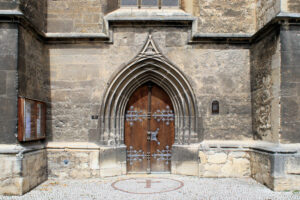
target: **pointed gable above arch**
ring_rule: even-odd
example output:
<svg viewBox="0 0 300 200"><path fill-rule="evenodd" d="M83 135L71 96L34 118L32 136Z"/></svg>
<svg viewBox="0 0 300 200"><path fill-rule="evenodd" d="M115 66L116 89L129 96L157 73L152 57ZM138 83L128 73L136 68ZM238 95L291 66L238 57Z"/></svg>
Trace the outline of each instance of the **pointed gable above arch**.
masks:
<svg viewBox="0 0 300 200"><path fill-rule="evenodd" d="M154 41L151 34L149 34L144 46L138 55L123 68L114 76L107 89L101 106L101 110L99 122L99 128L101 136L101 143L107 145L113 145L124 144L124 122L125 110L128 100L136 89L143 84L150 81L153 82L162 88L169 96L174 106L175 120L175 143L180 144L186 144L199 142L202 138L199 126L199 117L196 100L192 88L184 74L162 54Z"/></svg>

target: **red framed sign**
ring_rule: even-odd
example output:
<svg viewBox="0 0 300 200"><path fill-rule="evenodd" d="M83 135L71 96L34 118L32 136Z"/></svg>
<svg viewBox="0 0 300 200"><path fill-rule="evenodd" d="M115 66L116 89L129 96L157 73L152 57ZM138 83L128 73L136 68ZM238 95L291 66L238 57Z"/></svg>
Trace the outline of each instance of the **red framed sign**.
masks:
<svg viewBox="0 0 300 200"><path fill-rule="evenodd" d="M18 102L18 140L22 142L44 139L46 135L45 133L46 131L46 104L43 102L38 101L25 98L21 97L19 97Z"/></svg>

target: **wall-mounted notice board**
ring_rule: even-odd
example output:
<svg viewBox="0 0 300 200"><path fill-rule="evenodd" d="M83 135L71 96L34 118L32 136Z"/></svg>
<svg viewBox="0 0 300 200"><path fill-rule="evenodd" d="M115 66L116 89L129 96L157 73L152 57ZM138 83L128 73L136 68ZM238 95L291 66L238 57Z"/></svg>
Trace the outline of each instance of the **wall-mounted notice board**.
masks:
<svg viewBox="0 0 300 200"><path fill-rule="evenodd" d="M46 104L42 102L21 97L19 97L18 102L18 140L22 142L29 141L44 139L46 135L45 133L46 129Z"/></svg>

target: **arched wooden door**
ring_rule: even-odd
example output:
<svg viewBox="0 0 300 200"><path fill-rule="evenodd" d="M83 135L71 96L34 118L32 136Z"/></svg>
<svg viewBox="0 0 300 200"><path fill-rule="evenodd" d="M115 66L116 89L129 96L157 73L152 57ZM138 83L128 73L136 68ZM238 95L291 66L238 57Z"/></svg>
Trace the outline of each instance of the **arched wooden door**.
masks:
<svg viewBox="0 0 300 200"><path fill-rule="evenodd" d="M127 173L155 173L170 172L171 168L171 148L174 142L174 117L173 106L169 97L165 91L158 86L150 82L144 85L143 85L136 90L131 97L126 108L125 125L125 143L127 147Z"/></svg>

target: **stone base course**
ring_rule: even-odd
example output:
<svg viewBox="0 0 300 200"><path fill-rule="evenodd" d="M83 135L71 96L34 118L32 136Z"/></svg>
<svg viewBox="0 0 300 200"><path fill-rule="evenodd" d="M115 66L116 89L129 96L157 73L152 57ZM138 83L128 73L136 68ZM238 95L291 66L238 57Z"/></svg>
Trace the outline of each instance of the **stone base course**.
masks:
<svg viewBox="0 0 300 200"><path fill-rule="evenodd" d="M199 176L202 177L249 177L251 173L250 170L250 163L249 154L247 151L237 150L210 150L208 151L199 151Z"/></svg>
<svg viewBox="0 0 300 200"><path fill-rule="evenodd" d="M275 191L298 190L300 185L300 176L299 168L300 156L295 145L290 145L277 147L265 144L263 148L255 147L249 143L234 144L215 144L174 145L172 149L171 173L181 175L190 175L201 178L244 178L251 177L260 183ZM60 143L55 145L48 145L48 149L20 151L19 153L0 153L0 194L7 195L22 195L43 182L48 178L69 179L89 179L98 178L100 181L106 177L113 176L126 175L126 146L111 147L86 144L80 144L67 145L59 147Z"/></svg>
<svg viewBox="0 0 300 200"><path fill-rule="evenodd" d="M43 182L47 179L47 161L46 150L40 150L22 154L0 154L0 194L7 195L22 195Z"/></svg>

